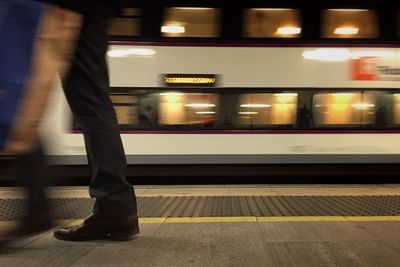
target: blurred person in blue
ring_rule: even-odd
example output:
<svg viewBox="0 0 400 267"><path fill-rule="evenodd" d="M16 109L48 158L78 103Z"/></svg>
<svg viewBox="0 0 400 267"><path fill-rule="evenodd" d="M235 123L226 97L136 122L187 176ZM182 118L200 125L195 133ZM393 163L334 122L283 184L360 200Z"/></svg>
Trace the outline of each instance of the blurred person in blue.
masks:
<svg viewBox="0 0 400 267"><path fill-rule="evenodd" d="M81 241L99 239L119 240L128 239L139 232L136 198L131 184L126 181L126 158L118 127L115 111L108 95L109 89L108 67L106 61L106 54L108 47L107 27L110 19L117 14L123 3L119 1L100 0L95 2L79 0L48 0L39 2L45 2L79 14L81 18L80 29L75 43L75 51L68 54L70 60L63 76L63 88L68 102L78 124L84 135L91 177L89 192L91 197L95 198L93 213L78 226L64 227L55 230L54 235L57 239L72 241ZM20 154L19 159L22 171L21 175L26 182L29 195L29 206L27 215L16 228L3 235L2 240L9 241L46 230L51 227L51 218L43 188L44 166L43 154L38 141L31 141L31 146L18 150L18 142L9 142L7 155ZM30 0L10 0L14 1L32 1Z"/></svg>

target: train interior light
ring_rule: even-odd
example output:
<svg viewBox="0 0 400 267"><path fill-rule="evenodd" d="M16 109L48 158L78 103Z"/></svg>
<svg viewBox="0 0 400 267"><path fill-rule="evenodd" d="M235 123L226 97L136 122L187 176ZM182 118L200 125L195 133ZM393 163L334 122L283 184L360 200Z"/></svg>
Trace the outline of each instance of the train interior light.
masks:
<svg viewBox="0 0 400 267"><path fill-rule="evenodd" d="M277 35L296 35L301 33L301 28L297 27L292 27L288 26L286 27L279 27L276 32Z"/></svg>
<svg viewBox="0 0 400 267"><path fill-rule="evenodd" d="M161 27L161 32L166 33L173 33L178 34L185 33L185 28L184 26L174 25L166 25Z"/></svg>
<svg viewBox="0 0 400 267"><path fill-rule="evenodd" d="M355 35L359 33L359 28L355 27L339 27L334 30L334 34L341 35Z"/></svg>

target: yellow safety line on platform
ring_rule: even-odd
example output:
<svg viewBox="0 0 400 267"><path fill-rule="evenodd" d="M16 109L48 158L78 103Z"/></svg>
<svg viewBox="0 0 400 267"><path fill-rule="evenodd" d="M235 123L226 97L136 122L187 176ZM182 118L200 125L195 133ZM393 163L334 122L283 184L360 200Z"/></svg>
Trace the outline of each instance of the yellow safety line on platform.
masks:
<svg viewBox="0 0 400 267"><path fill-rule="evenodd" d="M251 222L350 222L348 221L356 222L393 221L400 221L400 216L304 216L270 217L262 217L245 216L241 217L173 217L167 218L163 217L143 218L138 219L140 224L160 224L167 223L171 224L178 223L225 223L234 222L238 223ZM58 226L65 225L78 225L82 223L84 219L79 219L75 220L72 219L68 220L56 220L54 224ZM17 225L19 221L0 221L0 227L13 227Z"/></svg>
<svg viewBox="0 0 400 267"><path fill-rule="evenodd" d="M257 217L258 222L312 222L331 221L331 222L338 221L348 221L350 220L342 216L273 216L269 217Z"/></svg>
<svg viewBox="0 0 400 267"><path fill-rule="evenodd" d="M156 218L139 218L139 223L144 224L160 223L164 223L165 222L167 218L163 217L157 218L159 217L154 217Z"/></svg>
<svg viewBox="0 0 400 267"><path fill-rule="evenodd" d="M255 222L257 221L256 217L172 217L166 219L165 223L211 223L230 222Z"/></svg>

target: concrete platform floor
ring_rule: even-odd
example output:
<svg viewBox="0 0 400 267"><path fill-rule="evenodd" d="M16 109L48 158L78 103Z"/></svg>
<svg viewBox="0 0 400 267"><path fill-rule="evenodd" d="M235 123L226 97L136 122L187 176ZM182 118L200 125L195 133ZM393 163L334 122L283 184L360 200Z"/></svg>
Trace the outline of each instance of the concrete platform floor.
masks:
<svg viewBox="0 0 400 267"><path fill-rule="evenodd" d="M98 241L82 242L67 242L54 239L51 231L16 243L10 248L0 254L0 266L153 266L301 266L374 266L397 267L400 263L400 221L334 221L313 219L315 221L262 221L257 220L248 222L236 220L220 222L210 220L206 222L197 220L182 222L172 220L145 222L141 223L141 233L132 240L124 242ZM5 230L5 227L0 227L0 232Z"/></svg>
<svg viewBox="0 0 400 267"><path fill-rule="evenodd" d="M0 254L0 266L170 266L305 266L309 267L318 266L400 266L400 216L374 217L314 217L211 217L177 218L141 218L141 233L132 240L124 242L99 241L81 242L67 242L54 239L51 231L17 242ZM196 186L137 186L136 191L138 196L163 196L268 195L400 195L400 185L286 185ZM88 197L87 187L76 187L60 188L49 188L49 196L54 197ZM23 198L21 188L0 188L0 198ZM2 221L0 225L0 234L11 226L13 222ZM68 220L56 222L61 225L68 224L79 224L82 220Z"/></svg>

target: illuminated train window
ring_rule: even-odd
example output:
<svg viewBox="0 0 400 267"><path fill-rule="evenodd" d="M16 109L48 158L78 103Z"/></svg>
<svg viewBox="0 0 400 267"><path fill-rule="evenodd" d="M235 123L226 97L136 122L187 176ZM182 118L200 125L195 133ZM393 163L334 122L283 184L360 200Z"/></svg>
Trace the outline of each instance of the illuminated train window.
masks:
<svg viewBox="0 0 400 267"><path fill-rule="evenodd" d="M120 16L116 18L112 19L110 24L108 34L112 36L139 36L142 34L141 31L142 18L141 9L135 8L125 8Z"/></svg>
<svg viewBox="0 0 400 267"><path fill-rule="evenodd" d="M159 125L180 125L205 126L212 126L217 122L218 108L218 95L205 93L190 93L173 92L172 91L160 93L159 108Z"/></svg>
<svg viewBox="0 0 400 267"><path fill-rule="evenodd" d="M376 38L379 36L378 23L377 13L372 10L360 9L331 9L327 10L324 10L322 16L323 20L322 35L323 38Z"/></svg>
<svg viewBox="0 0 400 267"><path fill-rule="evenodd" d="M254 8L245 10L244 18L245 23L243 31L243 36L253 38L296 38L300 37L301 32L300 17L300 11L293 9L277 9L273 8L269 9L265 8Z"/></svg>
<svg viewBox="0 0 400 267"><path fill-rule="evenodd" d="M111 100L112 100L117 117L118 123L120 125L133 125L138 123L138 116L137 97L133 95L111 95Z"/></svg>
<svg viewBox="0 0 400 267"><path fill-rule="evenodd" d="M397 11L397 37L399 37L400 39L400 11Z"/></svg>
<svg viewBox="0 0 400 267"><path fill-rule="evenodd" d="M400 94L398 93L394 94L393 95L393 123L398 126L400 125ZM390 110L386 108L385 110L386 112Z"/></svg>
<svg viewBox="0 0 400 267"><path fill-rule="evenodd" d="M291 126L289 125L295 126L297 114L297 103L298 93L259 93L257 94L241 94L239 98L238 114L239 121L239 125L244 126L276 126L280 125Z"/></svg>
<svg viewBox="0 0 400 267"><path fill-rule="evenodd" d="M175 7L171 8L165 8L164 19L161 29L162 36L167 37L220 37L220 26L219 22L220 18L220 10L215 8L205 8L195 7L191 8L187 7Z"/></svg>
<svg viewBox="0 0 400 267"><path fill-rule="evenodd" d="M313 110L315 125L318 126L343 126L368 125L372 125L375 123L376 111L376 106L374 94L370 93L352 92L339 92L335 93L319 93L314 95L313 102Z"/></svg>

